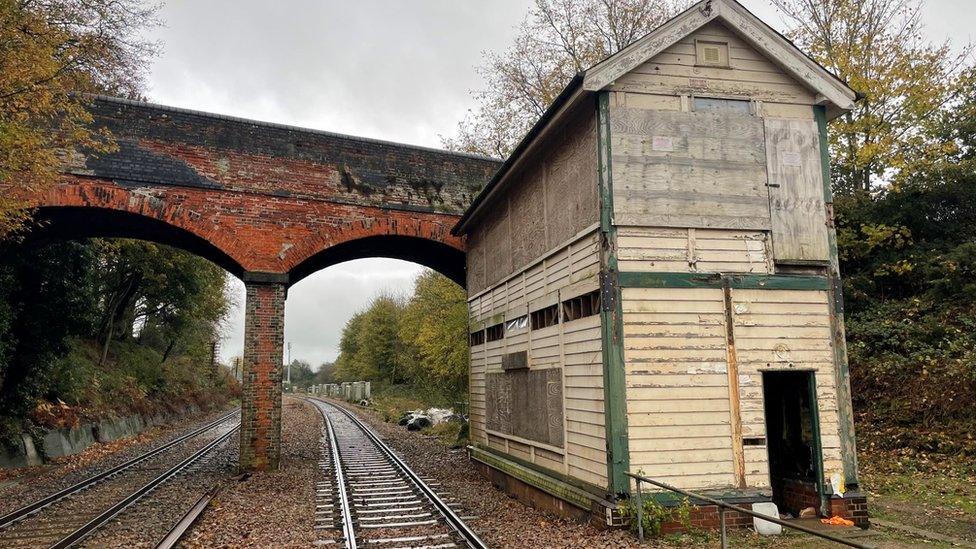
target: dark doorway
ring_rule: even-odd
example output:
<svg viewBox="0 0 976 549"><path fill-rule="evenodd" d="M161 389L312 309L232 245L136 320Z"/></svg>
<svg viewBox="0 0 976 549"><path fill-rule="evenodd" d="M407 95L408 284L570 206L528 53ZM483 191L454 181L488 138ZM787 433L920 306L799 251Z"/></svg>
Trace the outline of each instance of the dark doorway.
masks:
<svg viewBox="0 0 976 549"><path fill-rule="evenodd" d="M822 477L822 463L814 372L810 371L794 372L763 372L764 403L769 461L770 481L773 492L773 500L783 512L796 514L805 507L820 508L820 484Z"/></svg>

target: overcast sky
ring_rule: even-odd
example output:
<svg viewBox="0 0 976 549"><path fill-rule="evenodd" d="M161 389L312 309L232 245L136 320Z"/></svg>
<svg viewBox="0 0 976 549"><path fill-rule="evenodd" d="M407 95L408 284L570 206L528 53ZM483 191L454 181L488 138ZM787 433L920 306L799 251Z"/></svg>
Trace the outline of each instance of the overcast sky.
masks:
<svg viewBox="0 0 976 549"><path fill-rule="evenodd" d="M439 135L452 135L458 121L473 104L469 91L483 86L476 72L484 50L504 50L531 2L527 0L466 1L462 0L233 0L168 0L160 15L166 26L155 33L165 48L150 70L148 95L151 101L176 106L426 146L440 146ZM285 341L291 343L291 356L317 364L336 358L340 330L348 318L382 291L409 292L421 266L389 259L367 259L337 265L311 275L291 288L286 302ZM932 39L969 42L976 17L968 0L931 0L925 18ZM225 360L243 351L243 284L235 279L233 287L237 303L228 321L221 350ZM779 30L782 22L765 0L747 0L742 3Z"/></svg>

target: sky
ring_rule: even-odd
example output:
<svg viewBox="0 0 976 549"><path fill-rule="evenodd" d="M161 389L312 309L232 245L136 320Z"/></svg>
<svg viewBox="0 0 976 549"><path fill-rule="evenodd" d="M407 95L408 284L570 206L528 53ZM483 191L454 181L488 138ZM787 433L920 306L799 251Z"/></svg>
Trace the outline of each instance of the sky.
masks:
<svg viewBox="0 0 976 549"><path fill-rule="evenodd" d="M159 14L165 26L152 33L163 44L163 52L150 66L147 95L155 103L438 148L441 136L453 135L458 122L475 104L470 94L484 85L476 69L483 59L483 52L505 50L530 4L530 0L278 0L168 0ZM319 271L291 287L286 301L285 342L291 346L290 357L318 364L336 359L342 326L354 313L366 307L374 296L383 292L410 293L413 279L423 268L408 262L380 258L352 261ZM976 17L967 0L929 0L924 17L931 40L951 39L958 44L970 41ZM243 351L244 284L232 278L234 305L222 332L221 357L226 361ZM780 31L783 22L766 0L744 0L744 5Z"/></svg>

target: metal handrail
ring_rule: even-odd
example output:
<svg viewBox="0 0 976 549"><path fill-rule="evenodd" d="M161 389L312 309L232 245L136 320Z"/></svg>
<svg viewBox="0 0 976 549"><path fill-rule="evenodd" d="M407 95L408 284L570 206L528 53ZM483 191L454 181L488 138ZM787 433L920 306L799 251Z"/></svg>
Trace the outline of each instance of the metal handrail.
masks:
<svg viewBox="0 0 976 549"><path fill-rule="evenodd" d="M641 483L644 482L685 496L692 499L718 506L721 531L721 548L728 549L725 514L727 508L734 511L789 528L795 529L814 536L848 546L860 549L871 549L871 546L866 545L834 536L776 518L765 515L715 499L699 494L692 493L664 483L633 473L628 472L624 474L636 480L636 502L638 518L638 531L639 539L643 542L643 506L641 488Z"/></svg>

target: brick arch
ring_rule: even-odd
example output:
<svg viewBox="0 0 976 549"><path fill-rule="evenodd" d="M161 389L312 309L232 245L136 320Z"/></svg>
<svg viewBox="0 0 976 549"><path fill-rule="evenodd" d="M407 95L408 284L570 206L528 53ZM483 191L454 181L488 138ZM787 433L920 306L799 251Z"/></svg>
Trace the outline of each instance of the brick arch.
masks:
<svg viewBox="0 0 976 549"><path fill-rule="evenodd" d="M323 234L311 237L296 247L294 257L300 258L289 267L288 280L291 285L319 270L345 261L373 257L394 258L413 262L434 269L464 287L465 283L465 253L463 240L450 234L451 225L444 223L443 214L426 220L422 214L398 215L387 211L385 217L376 216L345 224Z"/></svg>
<svg viewBox="0 0 976 549"><path fill-rule="evenodd" d="M410 261L432 269L442 274L462 287L465 287L465 254L463 250L445 243L420 237L410 236L381 234L349 239L337 244L330 245L293 268L289 273L288 282L293 285L316 271L350 260L373 257L383 257Z"/></svg>
<svg viewBox="0 0 976 549"><path fill-rule="evenodd" d="M172 246L195 254L211 261L240 279L246 270L237 254L237 246L216 226L208 227L197 212L158 199L147 193L141 193L112 184L93 180L82 183L55 186L32 200L36 207L33 226L26 238L39 242L50 238L73 239L96 237L134 238Z"/></svg>
<svg viewBox="0 0 976 549"><path fill-rule="evenodd" d="M247 470L276 469L280 452L281 361L284 338L284 305L289 285L320 268L351 259L376 256L410 260L435 269L464 285L464 240L449 233L475 195L502 164L497 159L212 114L114 98L95 97L89 106L95 126L110 131L116 139L118 150L105 154L74 153L63 158L61 185L29 197L47 223L30 237L127 236L172 244L212 260L243 280L246 290L240 467Z"/></svg>

